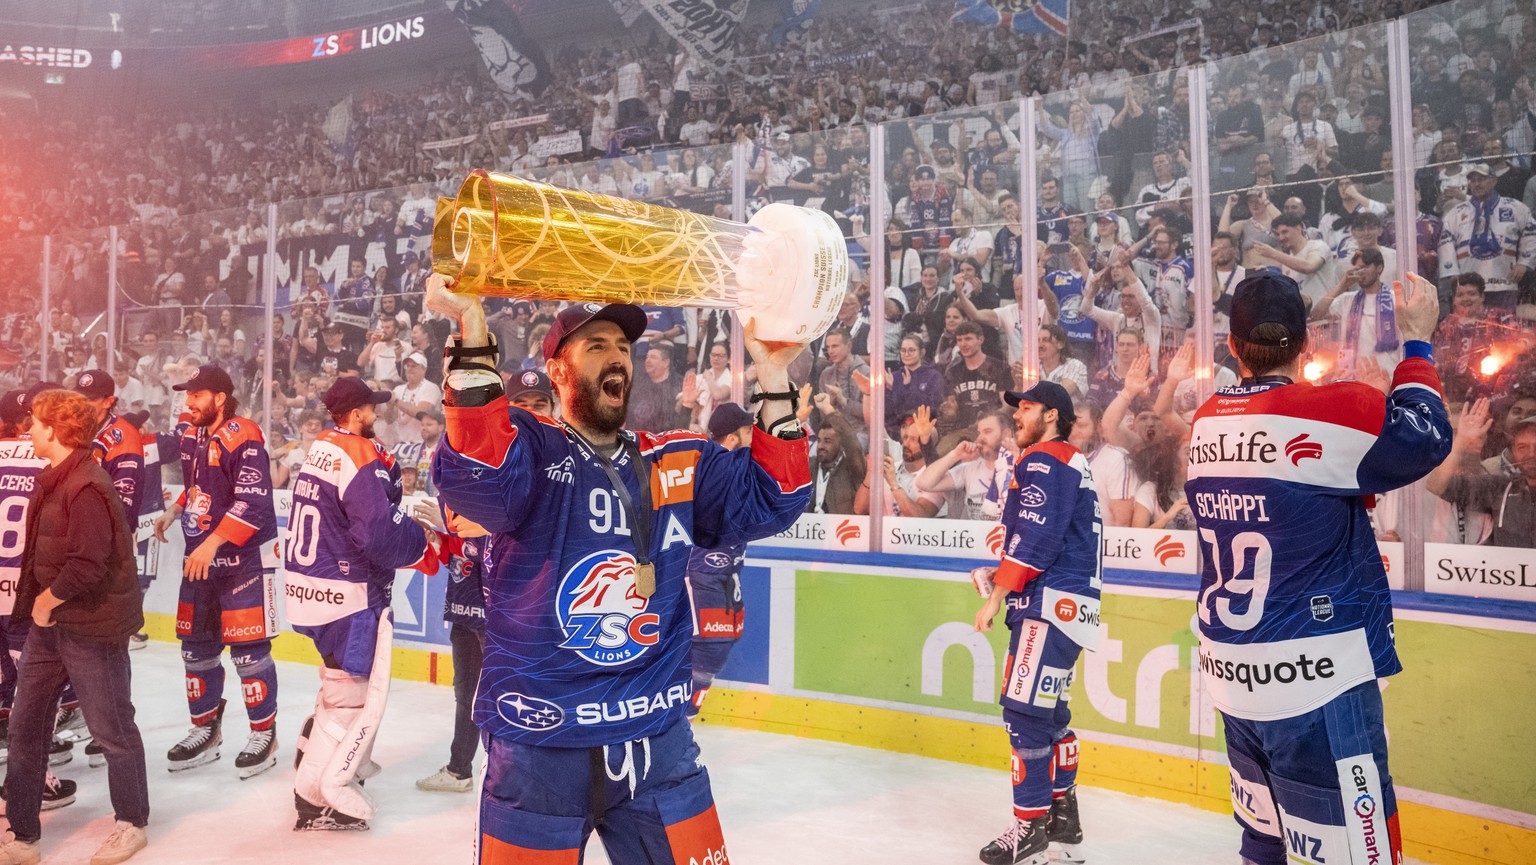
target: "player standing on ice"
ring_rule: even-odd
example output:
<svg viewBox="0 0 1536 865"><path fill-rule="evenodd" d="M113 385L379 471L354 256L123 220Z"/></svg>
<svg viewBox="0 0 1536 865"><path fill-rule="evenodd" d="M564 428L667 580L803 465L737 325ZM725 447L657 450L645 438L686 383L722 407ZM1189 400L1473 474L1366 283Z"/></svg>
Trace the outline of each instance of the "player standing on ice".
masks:
<svg viewBox="0 0 1536 865"><path fill-rule="evenodd" d="M743 631L744 612L739 572L744 561L746 542L714 548L695 548L688 559L687 575L695 617L691 656L693 694L687 712L689 718L697 715L715 677L724 666ZM726 402L716 407L710 415L708 427L711 438L729 451L751 445L753 417L736 403Z"/></svg>
<svg viewBox="0 0 1536 865"><path fill-rule="evenodd" d="M445 507L485 527L486 651L474 714L489 749L479 816L479 862L575 861L594 827L616 865L728 861L710 787L684 713L691 691L686 663L693 631L684 568L693 546L715 547L765 537L788 527L807 504L810 486L807 441L795 418L787 367L802 345L768 346L746 335L764 391L752 448L728 452L694 432L654 435L623 430L633 369L629 347L646 329L646 313L631 304L576 304L560 312L542 346L565 422L506 406L480 298L451 293L446 277L428 278L428 308L459 321L461 340L447 351L452 360L446 384L447 431L434 459L433 476Z"/></svg>
<svg viewBox="0 0 1536 865"><path fill-rule="evenodd" d="M251 733L235 764L242 780L275 765L276 672L270 644L277 631L273 572L276 566L276 528L268 454L260 428L254 421L240 416L229 375L218 366L204 365L186 382L173 388L185 392L190 425L180 438L180 459L186 486L180 498L154 523L157 540L166 543L166 530L180 518L186 550L176 618L177 635L180 639L193 729L168 752L169 771L186 770L218 759L222 736L224 670L220 658L226 644L239 677Z"/></svg>
<svg viewBox="0 0 1536 865"><path fill-rule="evenodd" d="M1005 402L1015 407L1016 441L1020 451L1003 508L1004 554L993 576L993 586L974 623L977 631L988 631L1005 600L1010 638L1001 703L1012 750L1014 817L1009 829L980 850L980 860L991 865L1041 865L1049 860L1049 843L1058 843L1064 861L1081 862L1076 846L1082 841L1075 787L1079 746L1070 724L1069 691L1080 650L1095 648L1099 631L1102 513L1086 457L1066 441L1076 418L1069 394L1057 383L1041 381L1026 391L1004 393Z"/></svg>
<svg viewBox="0 0 1536 865"><path fill-rule="evenodd" d="M413 568L431 574L438 570L431 532L423 532L401 509L401 477L392 457L374 440L375 407L392 399L390 391L372 391L359 378L339 377L323 397L335 427L322 433L310 448L295 482L285 555L286 614L295 630L313 639L322 662L315 714L306 721L300 738L295 791L298 830L367 829L376 805L360 784L380 770L370 757L388 694L391 666L392 624L389 606L396 568Z"/></svg>
<svg viewBox="0 0 1536 865"><path fill-rule="evenodd" d="M1413 297L1394 285L1397 328L1403 340L1404 359L1395 369L1388 395L1363 382L1297 383L1307 340L1307 305L1294 280L1265 272L1242 280L1233 292L1229 345L1241 368L1242 382L1218 392L1195 414L1186 491L1198 523L1204 562L1198 605L1199 660L1204 686L1224 716L1235 817L1243 830L1241 856L1248 865L1281 865L1288 860L1288 844L1307 843L1290 858L1333 863L1400 862L1402 857L1378 680L1402 670L1394 645L1389 585L1367 514L1368 497L1413 483L1443 461L1451 449L1451 432L1429 343L1438 315L1436 288L1412 273Z"/></svg>

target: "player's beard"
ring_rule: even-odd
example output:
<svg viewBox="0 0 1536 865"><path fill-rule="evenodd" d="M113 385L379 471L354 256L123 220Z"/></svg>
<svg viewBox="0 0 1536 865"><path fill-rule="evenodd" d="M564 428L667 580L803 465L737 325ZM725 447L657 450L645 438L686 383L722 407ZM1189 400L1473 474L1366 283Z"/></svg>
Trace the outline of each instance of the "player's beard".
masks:
<svg viewBox="0 0 1536 865"><path fill-rule="evenodd" d="M593 378L578 380L576 398L569 403L569 410L576 425L590 432L605 435L615 433L625 425L633 380L620 365L612 365ZM609 405L609 400L616 397L620 399L619 405Z"/></svg>
<svg viewBox="0 0 1536 865"><path fill-rule="evenodd" d="M209 427L217 423L221 412L217 406L211 406L206 409L201 411L194 410L189 407L188 411L192 425L200 428Z"/></svg>
<svg viewBox="0 0 1536 865"><path fill-rule="evenodd" d="M375 424L371 422L361 428L358 434L365 439L373 439L375 436Z"/></svg>
<svg viewBox="0 0 1536 865"><path fill-rule="evenodd" d="M1019 428L1016 433L1016 442L1020 451L1028 448L1043 441L1047 431L1047 425L1042 415L1032 426Z"/></svg>

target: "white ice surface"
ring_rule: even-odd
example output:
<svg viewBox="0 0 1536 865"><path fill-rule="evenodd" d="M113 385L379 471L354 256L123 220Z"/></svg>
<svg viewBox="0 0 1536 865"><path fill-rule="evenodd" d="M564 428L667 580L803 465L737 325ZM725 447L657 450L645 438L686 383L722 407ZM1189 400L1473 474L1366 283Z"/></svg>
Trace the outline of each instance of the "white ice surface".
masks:
<svg viewBox="0 0 1536 865"><path fill-rule="evenodd" d="M318 679L313 667L279 662L279 765L249 781L237 780L232 761L248 734L234 673L227 673L225 736L221 760L183 773L167 773L164 752L186 733L187 720L181 664L175 646L155 641L134 657L134 695L148 758L151 801L150 846L131 860L136 865L207 863L422 865L469 862L476 795L417 791L413 782L445 764L453 709L452 688L397 680L373 756L385 771L367 784L380 809L368 832L293 832L292 749L295 733L312 705ZM697 728L733 862L887 865L976 862L976 851L1005 826L1011 815L1006 772L808 739L707 726ZM1230 817L1179 805L1084 787L1080 799L1090 865L1227 865L1237 862L1238 830ZM43 861L52 865L85 864L112 826L104 769L90 769L78 746L74 761L54 771L80 784L75 804L43 815ZM608 863L594 836L586 862Z"/></svg>

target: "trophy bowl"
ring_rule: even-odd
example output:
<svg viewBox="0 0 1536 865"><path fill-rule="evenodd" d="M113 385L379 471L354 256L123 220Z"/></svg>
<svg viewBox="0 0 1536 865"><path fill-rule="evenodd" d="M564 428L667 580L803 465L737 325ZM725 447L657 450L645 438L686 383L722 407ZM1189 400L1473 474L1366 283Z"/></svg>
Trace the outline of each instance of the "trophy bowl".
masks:
<svg viewBox="0 0 1536 865"><path fill-rule="evenodd" d="M455 198L439 198L431 243L433 271L455 278L455 291L491 296L735 309L763 341L805 343L817 338L832 325L847 288L848 260L846 244L835 222L824 212L782 203L768 204L747 225L657 205L545 184L477 169L466 178Z"/></svg>

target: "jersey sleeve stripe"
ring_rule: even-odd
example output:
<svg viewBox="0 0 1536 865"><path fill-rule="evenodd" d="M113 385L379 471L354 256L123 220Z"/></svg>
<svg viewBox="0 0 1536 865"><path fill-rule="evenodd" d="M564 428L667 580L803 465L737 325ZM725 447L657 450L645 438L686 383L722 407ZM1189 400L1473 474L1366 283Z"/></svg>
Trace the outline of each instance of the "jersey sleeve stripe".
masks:
<svg viewBox="0 0 1536 865"><path fill-rule="evenodd" d="M1015 592L1022 591L1026 584L1040 575L1042 571L1005 555L1002 559L997 570L994 575L994 583Z"/></svg>
<svg viewBox="0 0 1536 865"><path fill-rule="evenodd" d="M226 514L215 530L215 534L237 545L245 545L257 531L257 527L231 514Z"/></svg>
<svg viewBox="0 0 1536 865"><path fill-rule="evenodd" d="M517 435L504 401L497 400L488 405L471 407L445 406L446 435L453 450L468 459L491 468L500 468L504 463Z"/></svg>
<svg viewBox="0 0 1536 865"><path fill-rule="evenodd" d="M788 494L808 487L811 483L808 452L809 447L807 438L788 441L758 430L749 448L753 461L765 470L779 485L781 493Z"/></svg>

